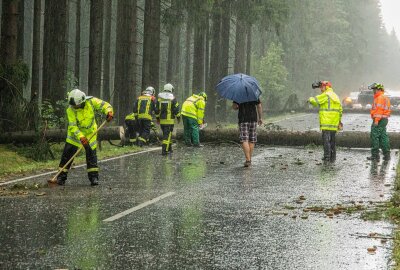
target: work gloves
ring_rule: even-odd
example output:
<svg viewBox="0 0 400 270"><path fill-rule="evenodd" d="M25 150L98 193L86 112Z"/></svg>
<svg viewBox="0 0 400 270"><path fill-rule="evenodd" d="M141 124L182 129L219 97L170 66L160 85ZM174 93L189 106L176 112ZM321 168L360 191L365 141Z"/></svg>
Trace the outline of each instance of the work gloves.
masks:
<svg viewBox="0 0 400 270"><path fill-rule="evenodd" d="M82 144L85 148L88 147L89 147L89 142L87 138L85 137L81 137L80 140Z"/></svg>
<svg viewBox="0 0 400 270"><path fill-rule="evenodd" d="M107 122L108 122L112 121L113 117L113 112L110 111L110 113L109 111L106 117Z"/></svg>

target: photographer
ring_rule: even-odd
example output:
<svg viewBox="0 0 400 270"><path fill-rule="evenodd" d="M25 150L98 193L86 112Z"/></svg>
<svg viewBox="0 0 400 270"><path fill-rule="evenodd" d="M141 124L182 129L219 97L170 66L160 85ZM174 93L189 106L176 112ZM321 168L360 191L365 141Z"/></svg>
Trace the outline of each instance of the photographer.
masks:
<svg viewBox="0 0 400 270"><path fill-rule="evenodd" d="M323 145L324 149L324 155L322 160L334 162L336 159L336 144L335 140L336 132L343 127L341 122L342 112L342 106L339 98L337 94L333 92L332 86L331 82L327 81L320 81L312 83L312 89L320 88L321 94L314 97L310 97L308 100L309 103L315 107L319 106L320 128L322 132Z"/></svg>

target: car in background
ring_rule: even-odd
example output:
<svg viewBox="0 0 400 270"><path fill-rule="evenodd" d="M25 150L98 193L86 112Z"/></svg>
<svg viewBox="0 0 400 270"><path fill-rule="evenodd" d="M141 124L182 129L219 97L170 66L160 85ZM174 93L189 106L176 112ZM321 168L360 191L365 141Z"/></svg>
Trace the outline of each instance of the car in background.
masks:
<svg viewBox="0 0 400 270"><path fill-rule="evenodd" d="M398 109L398 108L400 104L400 91L388 90L390 89L386 90L385 89L385 94L389 97L392 109Z"/></svg>
<svg viewBox="0 0 400 270"><path fill-rule="evenodd" d="M358 95L358 103L362 105L362 107L366 108L366 105L370 105L370 107L372 103L373 104L374 97L373 90L368 89L362 90L361 90Z"/></svg>
<svg viewBox="0 0 400 270"><path fill-rule="evenodd" d="M358 98L359 92L351 92L349 95L342 100L342 106L346 108L353 108L354 106L354 105L358 103Z"/></svg>

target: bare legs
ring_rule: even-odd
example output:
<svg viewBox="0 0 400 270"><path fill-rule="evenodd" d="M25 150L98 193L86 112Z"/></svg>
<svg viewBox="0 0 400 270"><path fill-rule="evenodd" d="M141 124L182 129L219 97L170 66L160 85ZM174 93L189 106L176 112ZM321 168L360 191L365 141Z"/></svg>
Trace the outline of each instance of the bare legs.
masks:
<svg viewBox="0 0 400 270"><path fill-rule="evenodd" d="M246 161L251 161L251 159L253 152L255 144L256 143L250 143L252 142L244 141L246 142L242 142L242 148L245 155Z"/></svg>

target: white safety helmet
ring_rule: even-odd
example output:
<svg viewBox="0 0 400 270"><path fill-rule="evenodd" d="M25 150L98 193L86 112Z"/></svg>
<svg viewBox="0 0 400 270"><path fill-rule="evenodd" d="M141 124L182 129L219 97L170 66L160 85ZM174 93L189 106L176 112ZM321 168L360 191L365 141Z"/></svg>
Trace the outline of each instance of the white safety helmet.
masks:
<svg viewBox="0 0 400 270"><path fill-rule="evenodd" d="M172 93L174 89L173 85L169 83L168 83L164 85L164 90L165 92L169 92Z"/></svg>
<svg viewBox="0 0 400 270"><path fill-rule="evenodd" d="M155 90L152 86L148 86L150 87L147 87L145 91L143 91L143 94L146 94L154 96L153 95L155 94Z"/></svg>
<svg viewBox="0 0 400 270"><path fill-rule="evenodd" d="M71 105L77 106L80 105L85 102L86 98L86 97L85 93L78 89L73 89L68 95L68 103Z"/></svg>

